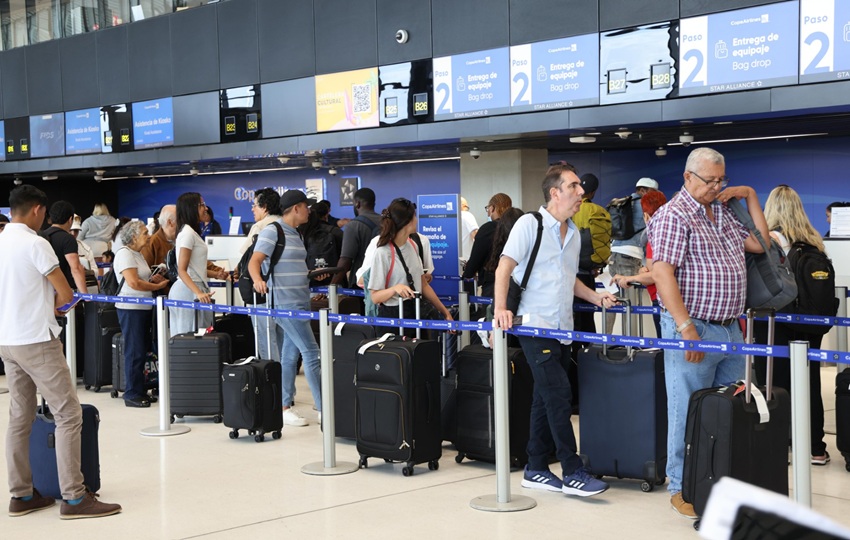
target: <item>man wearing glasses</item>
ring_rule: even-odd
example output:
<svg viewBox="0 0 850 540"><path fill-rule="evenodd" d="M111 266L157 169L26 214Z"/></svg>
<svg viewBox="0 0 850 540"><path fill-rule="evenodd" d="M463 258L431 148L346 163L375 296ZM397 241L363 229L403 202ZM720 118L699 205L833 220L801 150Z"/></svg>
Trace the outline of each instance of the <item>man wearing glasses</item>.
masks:
<svg viewBox="0 0 850 540"><path fill-rule="evenodd" d="M764 250L725 203L733 198L745 200L750 215L764 238L769 238L767 224L754 188L743 186L728 187L724 157L715 150L703 147L691 152L686 163L683 189L655 213L648 227L649 241L653 247L653 274L662 311L661 324L663 338L743 343L743 338L738 319L743 312L746 293L746 274L745 252L760 253ZM715 386L728 385L744 377L744 356L668 349L665 353L665 373L668 402L667 474L672 507L683 517L693 519L697 517L692 505L683 501L681 493L685 448L684 442L689 398L694 391Z"/></svg>

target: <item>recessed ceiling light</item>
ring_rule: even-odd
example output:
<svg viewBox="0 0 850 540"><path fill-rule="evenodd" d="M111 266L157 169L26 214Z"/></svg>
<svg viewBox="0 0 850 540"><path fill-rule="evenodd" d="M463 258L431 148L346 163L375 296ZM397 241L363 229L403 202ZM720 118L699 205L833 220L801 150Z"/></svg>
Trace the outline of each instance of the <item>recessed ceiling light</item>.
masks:
<svg viewBox="0 0 850 540"><path fill-rule="evenodd" d="M714 122L714 125L724 125L733 124L733 122L731 121L717 121L719 122Z"/></svg>

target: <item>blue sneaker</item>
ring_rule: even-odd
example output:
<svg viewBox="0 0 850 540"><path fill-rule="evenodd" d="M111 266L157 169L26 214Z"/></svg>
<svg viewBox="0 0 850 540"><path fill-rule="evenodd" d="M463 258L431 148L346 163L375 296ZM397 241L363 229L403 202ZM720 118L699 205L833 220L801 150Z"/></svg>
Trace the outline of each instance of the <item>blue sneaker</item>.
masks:
<svg viewBox="0 0 850 540"><path fill-rule="evenodd" d="M540 471L532 471L526 466L521 484L523 488L537 489L558 492L562 491L563 485L559 477L548 470Z"/></svg>
<svg viewBox="0 0 850 540"><path fill-rule="evenodd" d="M587 497L599 494L607 490L609 485L591 475L587 469L581 467L572 474L564 478L562 492L567 495L574 495L582 497Z"/></svg>

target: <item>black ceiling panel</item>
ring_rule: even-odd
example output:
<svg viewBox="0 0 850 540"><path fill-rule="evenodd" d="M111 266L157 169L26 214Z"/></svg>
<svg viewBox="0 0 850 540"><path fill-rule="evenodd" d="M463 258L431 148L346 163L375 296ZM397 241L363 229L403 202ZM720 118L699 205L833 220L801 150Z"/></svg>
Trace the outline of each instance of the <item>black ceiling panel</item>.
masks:
<svg viewBox="0 0 850 540"><path fill-rule="evenodd" d="M220 142L219 125L219 91L192 95L178 96L173 99L174 127L174 146L206 144L216 144Z"/></svg>
<svg viewBox="0 0 850 540"><path fill-rule="evenodd" d="M184 11L173 16L171 22L172 65L173 73L173 95L180 95L219 89L218 28L216 6L211 5Z"/></svg>
<svg viewBox="0 0 850 540"><path fill-rule="evenodd" d="M433 45L433 57L439 57L468 52L508 46L510 42L509 37L509 0L432 0L431 6ZM540 14L541 17L549 19L546 15ZM565 23L558 26L567 26Z"/></svg>
<svg viewBox="0 0 850 540"><path fill-rule="evenodd" d="M233 0L217 4L218 28L218 40L220 71L220 88L228 88L251 85L259 83L259 70L257 4L257 0ZM301 54L298 50L290 54Z"/></svg>
<svg viewBox="0 0 850 540"><path fill-rule="evenodd" d="M59 41L51 40L25 48L27 59L27 86L29 90L29 115L35 115L58 112L63 110L61 72L60 66Z"/></svg>
<svg viewBox="0 0 850 540"><path fill-rule="evenodd" d="M510 45L516 45L593 33L598 32L599 20L598 0L510 0ZM570 24L552 24L552 20L568 19Z"/></svg>
<svg viewBox="0 0 850 540"><path fill-rule="evenodd" d="M430 0L377 0L377 27L378 65L387 65L432 57L431 31L431 5ZM396 38L398 30L405 30L408 35L407 43L399 43Z"/></svg>
<svg viewBox="0 0 850 540"><path fill-rule="evenodd" d="M599 0L600 31L604 31L678 19L679 15L679 0L657 0L645 1L623 0Z"/></svg>
<svg viewBox="0 0 850 540"><path fill-rule="evenodd" d="M680 0L680 4L681 18L693 17L710 13L733 10L738 9L774 3L786 0Z"/></svg>
<svg viewBox="0 0 850 540"><path fill-rule="evenodd" d="M97 40L97 68L100 99L100 105L107 105L128 102L130 93L129 73L128 24L103 30L95 33Z"/></svg>
<svg viewBox="0 0 850 540"><path fill-rule="evenodd" d="M314 133L316 129L316 110L315 81L313 77L291 80L262 85L263 107L263 136L269 138Z"/></svg>
<svg viewBox="0 0 850 540"><path fill-rule="evenodd" d="M61 85L64 110L75 110L93 107L100 105L99 96L97 60L97 35L93 33L86 33L64 39L60 49Z"/></svg>
<svg viewBox="0 0 850 540"><path fill-rule="evenodd" d="M376 0L348 0L344 2L332 0L314 0L314 7L316 35L316 74L324 74L378 66Z"/></svg>
<svg viewBox="0 0 850 540"><path fill-rule="evenodd" d="M3 98L3 110L5 119L29 115L29 109L27 91L26 60L26 50L22 47L3 52L0 56L0 71L3 75L0 81L2 85Z"/></svg>
<svg viewBox="0 0 850 540"><path fill-rule="evenodd" d="M315 72L315 36L313 20L313 6L311 1L285 2L278 0L259 0L258 7L259 12L258 21L260 77L262 83L313 76Z"/></svg>
<svg viewBox="0 0 850 540"><path fill-rule="evenodd" d="M172 50L170 24L172 17L156 17L131 24L128 30L130 101L142 101L172 95L172 64L171 60Z"/></svg>

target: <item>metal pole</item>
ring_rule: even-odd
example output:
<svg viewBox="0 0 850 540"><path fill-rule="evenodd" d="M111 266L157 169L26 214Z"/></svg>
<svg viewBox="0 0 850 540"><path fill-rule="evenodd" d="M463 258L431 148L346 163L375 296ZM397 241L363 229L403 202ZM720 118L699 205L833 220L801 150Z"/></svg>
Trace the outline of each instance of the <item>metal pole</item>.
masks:
<svg viewBox="0 0 850 540"><path fill-rule="evenodd" d="M157 343L158 366L159 418L159 426L145 428L140 431L140 435L155 437L177 435L187 433L192 430L187 425L172 425L170 418L170 380L169 357L169 343L168 312L164 303L165 297L159 295L156 299Z"/></svg>
<svg viewBox="0 0 850 540"><path fill-rule="evenodd" d="M77 307L74 307L66 313L65 334L65 353L70 372L72 383L76 388L77 382L77 366L76 351L77 347L76 340L76 311ZM92 307L97 304L91 304Z"/></svg>
<svg viewBox="0 0 850 540"><path fill-rule="evenodd" d="M338 285L334 284L330 284L328 287L328 294L329 308L331 313L339 313L339 304Z"/></svg>
<svg viewBox="0 0 850 540"><path fill-rule="evenodd" d="M512 499L510 491L509 440L509 411L507 338L503 330L494 325L494 344L493 361L494 383L495 435L497 490L497 494L477 497L470 502L471 507L478 510L491 511L515 511L531 509L536 506L536 501L530 497L518 496Z"/></svg>
<svg viewBox="0 0 850 540"><path fill-rule="evenodd" d="M462 290L459 293L458 307L459 309L459 321L470 321L470 312L469 295L466 291ZM462 349L466 347L470 344L470 332L468 331L461 332L459 337L460 343L460 348Z"/></svg>
<svg viewBox="0 0 850 540"><path fill-rule="evenodd" d="M809 346L808 341L792 341L790 345L792 414L792 448L793 484L794 497L795 501L811 509L812 490L811 485L811 436L810 413L809 362L807 354Z"/></svg>
<svg viewBox="0 0 850 540"><path fill-rule="evenodd" d="M841 317L848 317L847 310L847 286L837 286L835 289L836 293L836 297L839 301L838 316ZM837 342L836 349L840 351L847 352L848 350L848 334L847 327L836 325L836 334ZM837 370L839 373L845 369L850 369L850 366L843 364L837 364Z"/></svg>

